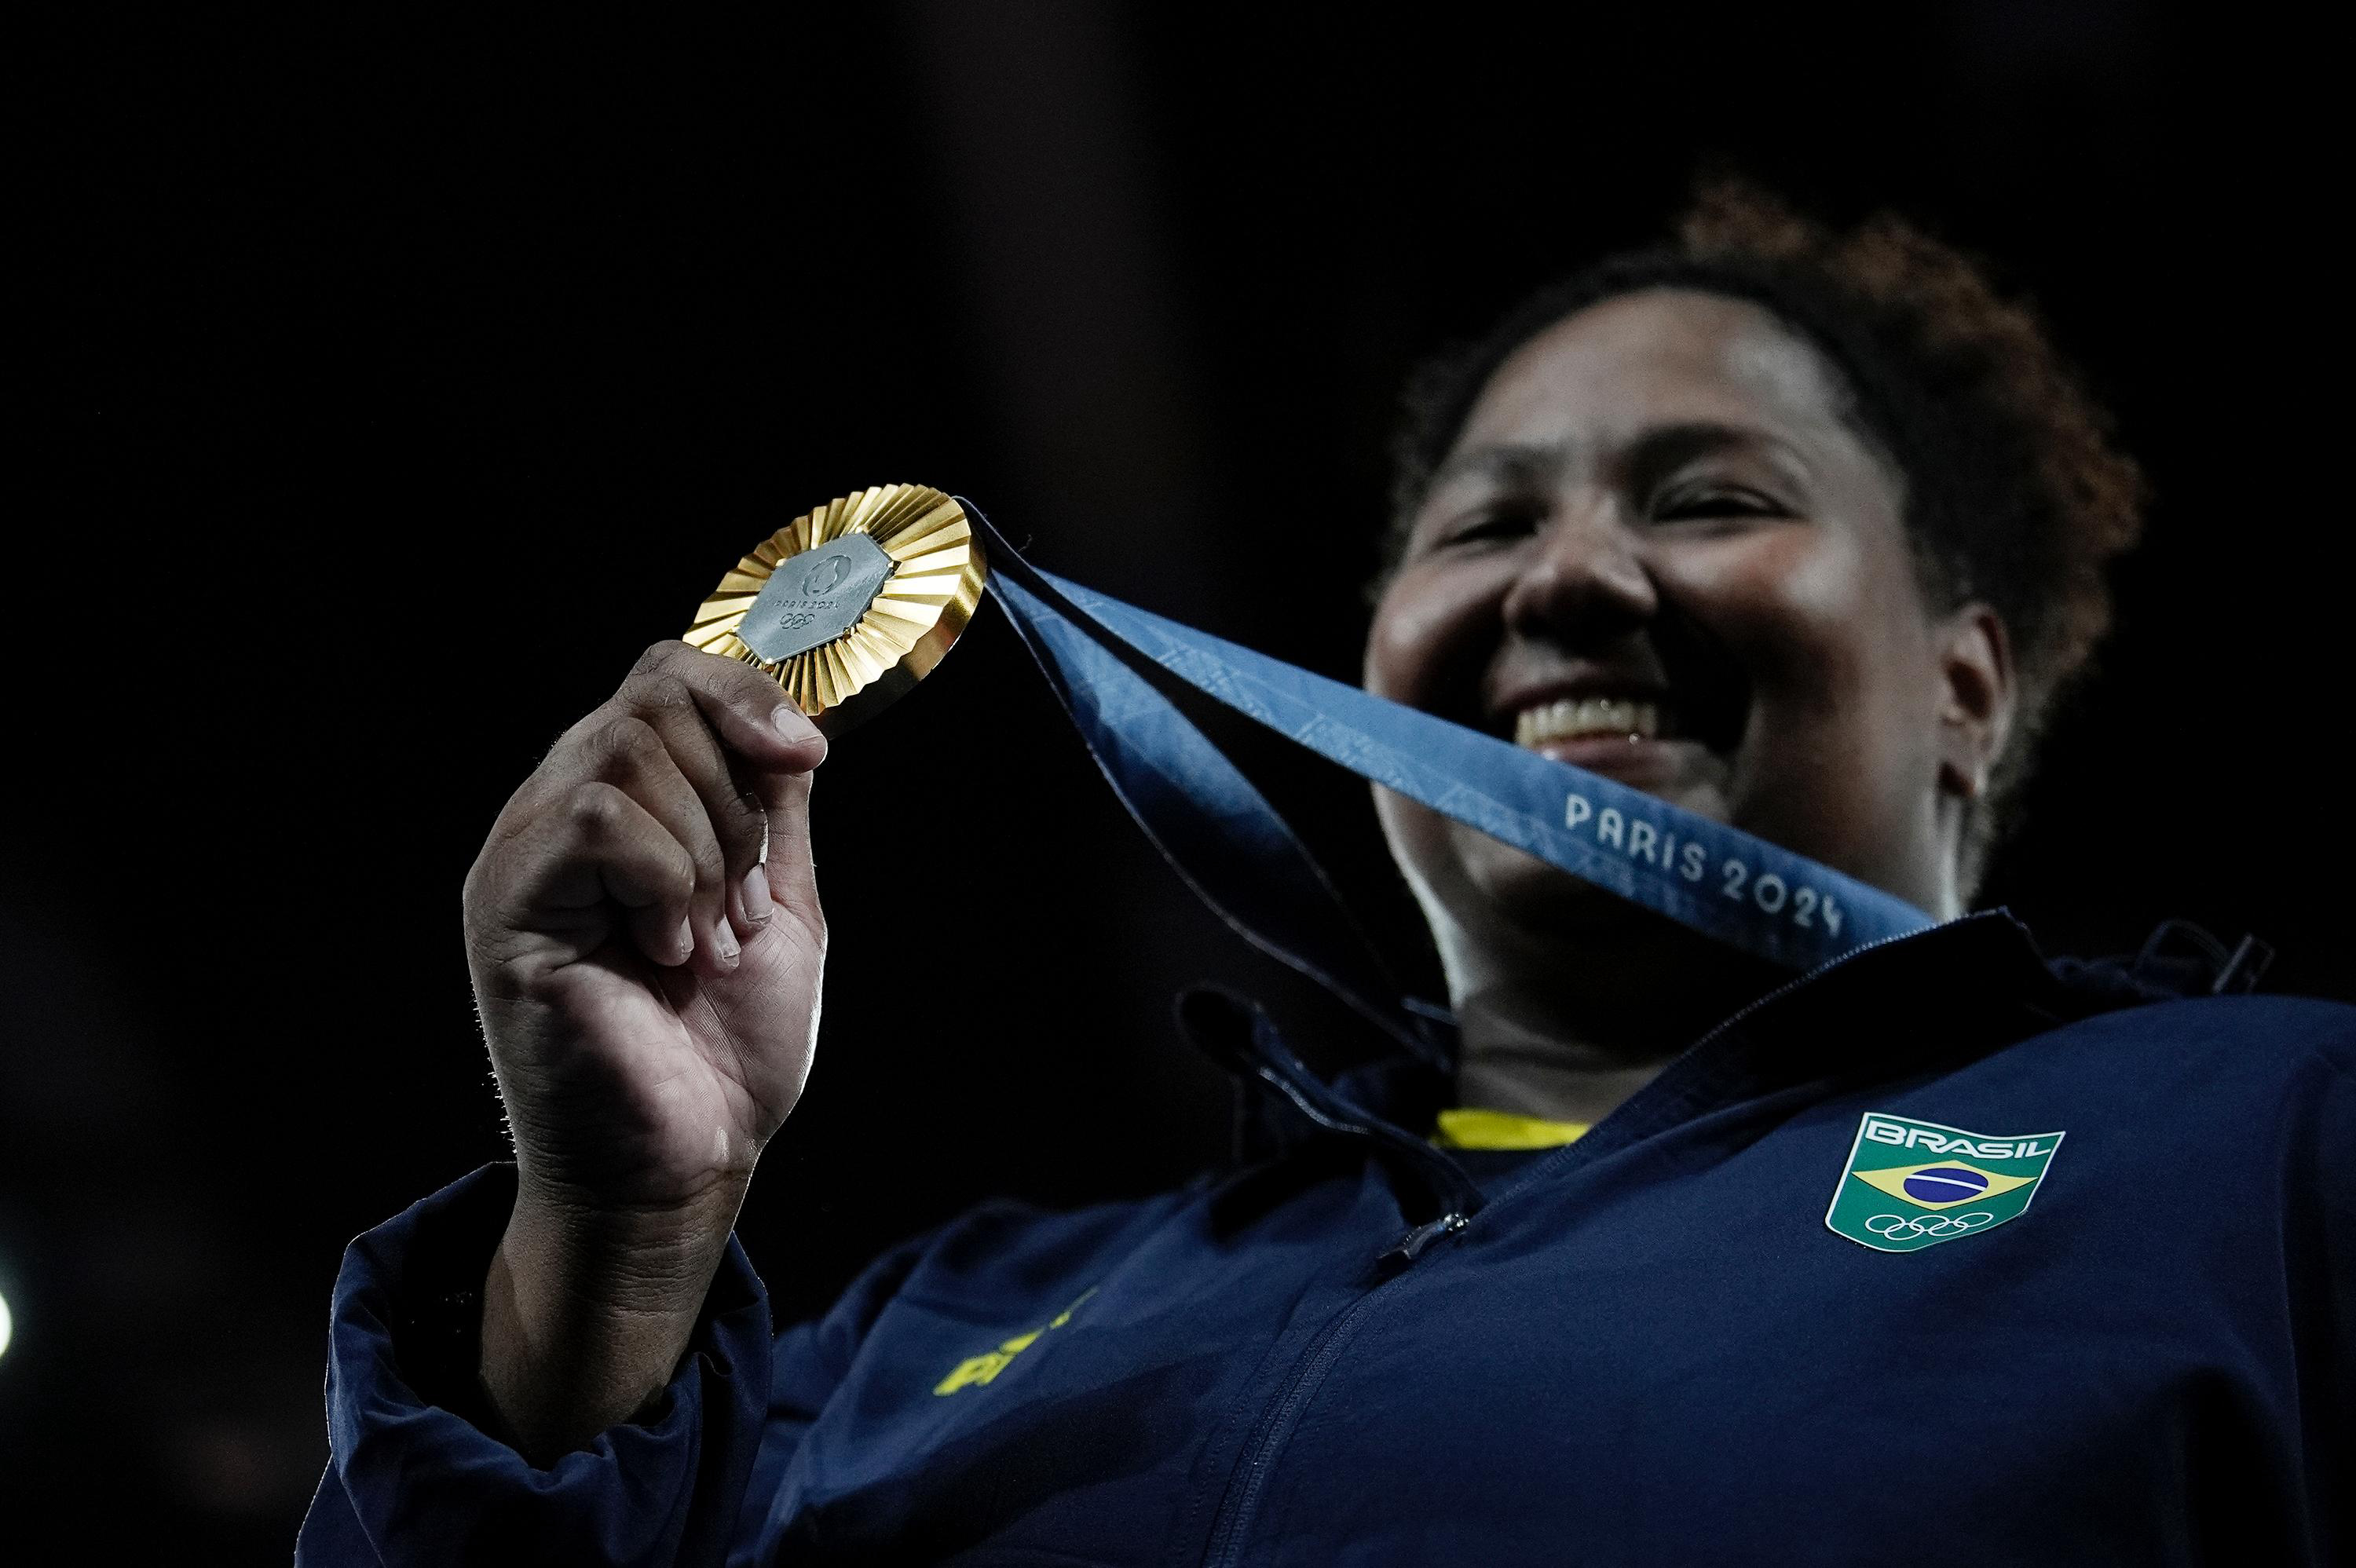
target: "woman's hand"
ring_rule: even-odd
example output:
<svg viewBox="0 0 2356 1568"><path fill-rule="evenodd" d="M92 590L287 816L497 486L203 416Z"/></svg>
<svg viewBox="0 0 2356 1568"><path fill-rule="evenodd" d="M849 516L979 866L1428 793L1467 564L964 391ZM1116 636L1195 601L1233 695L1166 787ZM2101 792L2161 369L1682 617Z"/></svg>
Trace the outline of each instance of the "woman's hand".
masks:
<svg viewBox="0 0 2356 1568"><path fill-rule="evenodd" d="M796 1104L810 1066L826 940L807 835L810 773L826 753L823 738L759 671L669 642L651 646L613 698L567 731L503 810L465 884L465 926L474 988L519 1160L519 1200L486 1288L483 1370L488 1389L525 1452L551 1457L629 1414L666 1382L710 1283L759 1151Z"/></svg>

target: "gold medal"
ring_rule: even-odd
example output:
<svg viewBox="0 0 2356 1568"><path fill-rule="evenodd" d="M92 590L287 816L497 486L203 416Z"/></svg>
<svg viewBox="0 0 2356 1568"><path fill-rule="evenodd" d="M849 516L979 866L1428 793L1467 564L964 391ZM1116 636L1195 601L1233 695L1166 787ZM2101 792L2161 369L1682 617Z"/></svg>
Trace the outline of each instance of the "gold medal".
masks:
<svg viewBox="0 0 2356 1568"><path fill-rule="evenodd" d="M838 735L907 691L937 664L963 630L978 603L987 573L983 551L960 505L943 492L920 485L890 485L857 491L795 519L738 562L703 603L684 639L700 649L752 665L768 674L824 733Z"/></svg>

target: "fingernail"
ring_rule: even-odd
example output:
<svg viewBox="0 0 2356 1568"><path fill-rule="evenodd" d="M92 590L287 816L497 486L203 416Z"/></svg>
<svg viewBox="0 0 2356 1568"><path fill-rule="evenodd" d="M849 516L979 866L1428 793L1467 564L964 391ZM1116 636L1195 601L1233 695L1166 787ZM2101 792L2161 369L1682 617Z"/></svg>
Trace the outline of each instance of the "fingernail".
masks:
<svg viewBox="0 0 2356 1568"><path fill-rule="evenodd" d="M723 920L714 924L712 945L716 955L723 965L734 965L738 960L741 951L738 942Z"/></svg>
<svg viewBox="0 0 2356 1568"><path fill-rule="evenodd" d="M694 944L691 922L684 917L675 936L675 946L684 958L692 955Z"/></svg>
<svg viewBox="0 0 2356 1568"><path fill-rule="evenodd" d="M765 865L756 864L748 871L744 883L744 906L747 922L757 926L766 923L771 916L771 900Z"/></svg>
<svg viewBox="0 0 2356 1568"><path fill-rule="evenodd" d="M827 744L822 734L809 719L791 705L783 705L774 709L772 717L774 725L795 744L806 749L816 746L818 760L823 761Z"/></svg>

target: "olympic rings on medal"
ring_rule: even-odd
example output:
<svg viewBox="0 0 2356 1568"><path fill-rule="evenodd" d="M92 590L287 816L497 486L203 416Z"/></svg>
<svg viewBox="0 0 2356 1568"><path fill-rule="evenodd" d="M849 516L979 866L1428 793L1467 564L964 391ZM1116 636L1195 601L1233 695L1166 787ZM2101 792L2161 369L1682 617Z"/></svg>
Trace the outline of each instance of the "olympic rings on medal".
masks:
<svg viewBox="0 0 2356 1568"><path fill-rule="evenodd" d="M1995 1217L1990 1211L1980 1211L1958 1215L1949 1214L1937 1215L1927 1221L1888 1214L1872 1216L1863 1223L1866 1230L1887 1240L1906 1240L1964 1233L1995 1222Z"/></svg>

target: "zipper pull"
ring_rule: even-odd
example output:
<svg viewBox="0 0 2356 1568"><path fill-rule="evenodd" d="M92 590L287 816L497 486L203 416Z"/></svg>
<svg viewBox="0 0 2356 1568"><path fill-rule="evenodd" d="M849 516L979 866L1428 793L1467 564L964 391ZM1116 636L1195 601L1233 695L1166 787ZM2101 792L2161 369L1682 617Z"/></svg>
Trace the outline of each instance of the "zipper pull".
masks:
<svg viewBox="0 0 2356 1568"><path fill-rule="evenodd" d="M1378 1258L1377 1263L1403 1267L1413 1264L1435 1241L1462 1229L1469 1223L1467 1216L1461 1211L1451 1211L1432 1221L1417 1226L1406 1233Z"/></svg>

